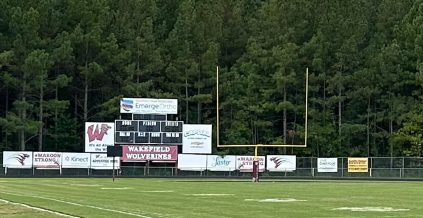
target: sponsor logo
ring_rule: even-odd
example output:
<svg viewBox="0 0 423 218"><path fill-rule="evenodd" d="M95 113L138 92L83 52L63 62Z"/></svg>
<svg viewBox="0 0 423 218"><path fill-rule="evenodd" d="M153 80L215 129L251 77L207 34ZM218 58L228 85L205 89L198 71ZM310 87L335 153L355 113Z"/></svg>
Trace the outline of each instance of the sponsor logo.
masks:
<svg viewBox="0 0 423 218"><path fill-rule="evenodd" d="M241 168L245 166L246 162L242 162L239 166L238 168Z"/></svg>
<svg viewBox="0 0 423 218"><path fill-rule="evenodd" d="M125 99L124 98L121 102L122 109L129 112L130 111L132 111L134 105L133 100Z"/></svg>
<svg viewBox="0 0 423 218"><path fill-rule="evenodd" d="M230 166L228 165L232 162L228 160L224 160L226 159L220 157L216 157L215 161L212 165L212 167L223 166Z"/></svg>
<svg viewBox="0 0 423 218"><path fill-rule="evenodd" d="M328 161L325 159L322 160L318 163L323 167L334 167L336 164L336 162L332 161Z"/></svg>
<svg viewBox="0 0 423 218"><path fill-rule="evenodd" d="M204 142L192 142L191 145L199 146L204 144Z"/></svg>
<svg viewBox="0 0 423 218"><path fill-rule="evenodd" d="M98 123L97 125L93 125L89 126L87 130L87 131L89 142L96 140L102 141L105 134L106 135L107 135L107 131L112 128L112 127L106 124L101 124L100 129ZM93 127L95 126L95 128Z"/></svg>
<svg viewBox="0 0 423 218"><path fill-rule="evenodd" d="M27 158L31 157L29 155L24 153L19 153L21 154L14 155L11 157L7 159L14 159L18 161L21 165L22 166L26 165L25 164L24 162Z"/></svg>
<svg viewBox="0 0 423 218"><path fill-rule="evenodd" d="M284 158L276 157L271 157L270 160L271 161L275 164L275 168L278 168L281 164L286 163L291 163L290 161Z"/></svg>
<svg viewBox="0 0 423 218"><path fill-rule="evenodd" d="M193 130L185 132L185 136L184 134L185 137L196 136L196 135L201 136L208 137L209 139L210 135L210 132L205 130Z"/></svg>
<svg viewBox="0 0 423 218"><path fill-rule="evenodd" d="M72 157L66 156L65 159L66 161L77 162L88 162L88 159L90 158L86 157L84 158L76 157Z"/></svg>

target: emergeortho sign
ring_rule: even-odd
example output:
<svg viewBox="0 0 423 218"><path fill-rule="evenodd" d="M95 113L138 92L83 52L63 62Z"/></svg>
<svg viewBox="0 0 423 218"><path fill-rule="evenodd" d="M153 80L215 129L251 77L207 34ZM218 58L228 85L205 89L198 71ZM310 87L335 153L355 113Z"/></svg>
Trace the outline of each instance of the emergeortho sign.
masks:
<svg viewBox="0 0 423 218"><path fill-rule="evenodd" d="M177 114L178 106L177 99L162 99L142 98L123 98L120 102L120 113L146 114Z"/></svg>

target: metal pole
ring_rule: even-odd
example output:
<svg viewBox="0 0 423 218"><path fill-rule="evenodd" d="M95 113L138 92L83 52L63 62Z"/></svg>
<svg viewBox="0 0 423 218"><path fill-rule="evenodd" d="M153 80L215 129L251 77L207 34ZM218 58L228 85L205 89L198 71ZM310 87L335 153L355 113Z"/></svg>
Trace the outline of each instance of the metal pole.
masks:
<svg viewBox="0 0 423 218"><path fill-rule="evenodd" d="M115 179L115 156L113 156L113 164L112 177L113 183Z"/></svg>
<svg viewBox="0 0 423 218"><path fill-rule="evenodd" d="M405 161L403 156L402 161L402 170L403 168L402 173L402 177L404 177L405 165Z"/></svg>
<svg viewBox="0 0 423 218"><path fill-rule="evenodd" d="M305 110L305 138L304 145L307 146L308 129L308 68L306 68L306 94L305 99L306 97L305 102L306 105Z"/></svg>
<svg viewBox="0 0 423 218"><path fill-rule="evenodd" d="M220 67L216 66L216 113L217 117L216 124L216 142L218 148L219 146L219 68Z"/></svg>

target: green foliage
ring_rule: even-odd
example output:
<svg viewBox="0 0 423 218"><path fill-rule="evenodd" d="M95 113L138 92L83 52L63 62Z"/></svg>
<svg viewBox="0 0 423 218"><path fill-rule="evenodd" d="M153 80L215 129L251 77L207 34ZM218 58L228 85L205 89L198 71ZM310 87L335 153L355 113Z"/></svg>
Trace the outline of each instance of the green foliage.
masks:
<svg viewBox="0 0 423 218"><path fill-rule="evenodd" d="M127 97L178 98L179 119L189 123L216 123L216 66L220 67L219 84L220 136L221 144L303 143L305 128L305 68L309 67L309 93L308 148L303 150L263 149L263 153L282 152L318 156L392 156L396 155L421 156L420 108L422 103L423 65L423 0L391 1L387 0L329 1L306 0L284 1L269 0L265 1L200 1L188 0L174 1L152 0L141 1L81 0L59 1L43 0L39 1L0 1L0 124L1 132L0 149L36 149L36 144L42 142L42 150L82 150L81 138L83 121L112 121L118 117L119 98ZM214 152L233 153L250 153L250 149L220 150L214 147ZM62 147L58 141L67 141Z"/></svg>

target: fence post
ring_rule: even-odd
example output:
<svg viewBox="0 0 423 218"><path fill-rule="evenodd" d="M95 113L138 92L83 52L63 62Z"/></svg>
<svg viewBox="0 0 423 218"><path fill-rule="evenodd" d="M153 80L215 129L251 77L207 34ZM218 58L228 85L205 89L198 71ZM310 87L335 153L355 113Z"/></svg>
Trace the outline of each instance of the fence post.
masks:
<svg viewBox="0 0 423 218"><path fill-rule="evenodd" d="M400 178L404 177L405 165L405 161L403 156L402 158L402 168L401 177Z"/></svg>
<svg viewBox="0 0 423 218"><path fill-rule="evenodd" d="M344 158L342 156L341 158L341 178L345 177L344 176L344 166L343 164L344 160L343 162Z"/></svg>

